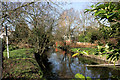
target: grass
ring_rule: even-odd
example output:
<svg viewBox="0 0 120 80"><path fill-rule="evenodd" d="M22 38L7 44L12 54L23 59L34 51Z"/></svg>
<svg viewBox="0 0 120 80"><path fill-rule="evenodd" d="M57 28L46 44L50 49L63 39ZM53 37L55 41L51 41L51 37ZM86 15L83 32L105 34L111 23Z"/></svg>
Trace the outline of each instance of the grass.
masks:
<svg viewBox="0 0 120 80"><path fill-rule="evenodd" d="M70 49L74 52L85 51L86 51L90 54L92 54L96 53L96 48L74 48Z"/></svg>
<svg viewBox="0 0 120 80"><path fill-rule="evenodd" d="M11 58L7 59L7 54L5 50L3 53L4 58L5 56L5 60L3 62L3 79L9 80L10 79L16 80L17 79L21 79L21 80L25 79L29 80L28 79L30 80L31 78L31 80L36 79L34 80L38 79L37 80L41 78L42 78L43 74L39 66L33 56L33 49L27 49L23 48L25 49L19 49L10 51L10 57Z"/></svg>
<svg viewBox="0 0 120 80"><path fill-rule="evenodd" d="M32 54L33 50L31 47L31 49L27 49L23 48L25 49L18 49L10 51L9 50L9 54L10 58L32 58L33 56L33 52ZM7 52L5 50L3 53L4 58L5 57L7 57Z"/></svg>
<svg viewBox="0 0 120 80"><path fill-rule="evenodd" d="M30 79L37 79L42 78L42 71L41 73L38 65L34 59L15 59L17 60L7 59L9 60L4 60L3 64L4 63L3 67L4 65L3 74L3 79L12 79L10 78L19 79L23 79L21 78Z"/></svg>

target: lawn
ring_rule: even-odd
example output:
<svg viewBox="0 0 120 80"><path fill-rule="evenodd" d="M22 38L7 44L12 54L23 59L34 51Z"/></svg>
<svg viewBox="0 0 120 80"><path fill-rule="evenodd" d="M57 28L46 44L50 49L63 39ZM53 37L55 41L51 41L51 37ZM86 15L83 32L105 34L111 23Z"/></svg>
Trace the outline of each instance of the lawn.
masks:
<svg viewBox="0 0 120 80"><path fill-rule="evenodd" d="M30 80L31 78L31 80L36 79L34 80L42 78L43 74L39 66L33 56L33 49L16 49L18 50L14 50L10 51L10 57L11 58L7 59L6 51L3 52L3 55L5 58L3 62L3 79L9 80L10 79L14 80L18 79L22 80L25 79L29 80L28 79Z"/></svg>
<svg viewBox="0 0 120 80"><path fill-rule="evenodd" d="M24 49L18 49L10 51L9 50L10 55L9 53L10 58L16 58L14 59L19 58L32 58L33 56L33 49L31 48L32 49L28 49L22 48ZM6 50L3 52L3 56L6 57L7 57L7 51Z"/></svg>

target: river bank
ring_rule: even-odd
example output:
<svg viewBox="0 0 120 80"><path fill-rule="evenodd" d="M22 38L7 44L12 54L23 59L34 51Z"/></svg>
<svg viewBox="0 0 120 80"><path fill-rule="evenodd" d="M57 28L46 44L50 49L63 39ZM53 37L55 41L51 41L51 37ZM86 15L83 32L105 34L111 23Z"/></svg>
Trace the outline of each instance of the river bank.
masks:
<svg viewBox="0 0 120 80"><path fill-rule="evenodd" d="M28 80L27 79L31 80L34 79L39 79L43 77L43 75L41 69L40 70L39 66L36 61L33 55L32 50L33 49L29 49L26 48L22 49L18 49L10 51L10 57L8 60L6 53L6 51L3 52L4 59L3 62L3 68L2 79L5 80L14 80L12 79L16 80L20 79L20 80L24 79Z"/></svg>
<svg viewBox="0 0 120 80"><path fill-rule="evenodd" d="M79 57L72 57L72 56L69 52L65 57L65 51L59 50L57 51L53 48L45 52L44 54L47 54L49 62L51 62L51 70L48 71L52 73L48 75L44 74L48 80L51 79L55 78L55 79L72 78L70 79L74 78L75 74L79 73L85 75L83 76L88 76L92 78L112 78L112 77L109 73L115 76L120 76L119 74L114 74L120 72L117 70L112 70L108 68L103 68L101 67L96 69L96 68L87 67L88 63L90 65L95 65L100 62L99 61L93 62L96 60L86 57L83 56ZM10 55L11 55L10 59L8 59L4 60L3 80L4 79L32 79L36 79L40 80L43 75L40 70L38 65L33 56L31 49L17 49L19 50L15 50L11 51ZM53 74L55 75L52 75Z"/></svg>
<svg viewBox="0 0 120 80"><path fill-rule="evenodd" d="M89 59L93 59L95 61L93 62L98 62L100 64L104 64L103 65L103 67L106 66L107 68L107 66L111 66L112 64L113 67L117 66L116 67L120 68L119 65L120 67L120 60L116 61L116 62L108 60L107 59L107 55L96 55L93 53L92 54L88 53L89 51L90 50L85 50L81 51L79 47L79 49L73 48L72 47L72 51L78 55L74 55L77 56L79 56L77 57L81 56L89 58ZM90 66L94 66L96 65L92 65ZM91 51L93 52L95 51ZM99 66L98 64L97 66ZM102 65L100 65L101 67ZM93 49L94 49L94 48L93 47ZM110 65L109 65L109 64L110 64Z"/></svg>
<svg viewBox="0 0 120 80"><path fill-rule="evenodd" d="M105 79L117 78L117 77L120 78L118 76L120 76L119 71L120 73L120 70L114 69L115 68L104 67L100 66L102 67L89 67L86 65L98 65L99 63L103 64L101 63L105 63L98 60L94 60L96 59L86 57L82 55L81 55L78 57L71 57L73 56L69 53L64 53L66 52L58 49L59 50L54 49L56 50L51 50L51 52L48 52L53 54L49 54L49 60L52 64L53 70L52 68L52 72L58 75L58 78L74 78L75 74L79 73L84 75L85 77L88 76L92 78L93 79L97 78L100 79L107 78ZM116 77L115 77L113 76L117 76Z"/></svg>
<svg viewBox="0 0 120 80"><path fill-rule="evenodd" d="M108 60L107 59L107 55L95 55L96 53L96 48L98 44L86 43L80 42L76 42L74 43L70 41L65 41L65 45L63 42L57 41L56 42L56 47L62 46L62 47L66 46L65 47L67 46L68 49L65 49L69 52L74 53L79 53L79 54L84 56L85 57L91 58L96 60L100 61L105 64L118 64L116 65L120 64L120 60L116 61L116 62ZM88 54L84 54L80 52L83 51L86 53Z"/></svg>

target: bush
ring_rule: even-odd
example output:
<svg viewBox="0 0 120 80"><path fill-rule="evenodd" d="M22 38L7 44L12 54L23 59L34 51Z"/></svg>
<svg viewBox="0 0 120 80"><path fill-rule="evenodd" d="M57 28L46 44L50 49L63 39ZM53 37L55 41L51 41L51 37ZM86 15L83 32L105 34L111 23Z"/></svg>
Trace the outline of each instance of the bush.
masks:
<svg viewBox="0 0 120 80"><path fill-rule="evenodd" d="M79 42L84 42L85 38L84 40L84 35L82 33L79 37Z"/></svg>
<svg viewBox="0 0 120 80"><path fill-rule="evenodd" d="M81 34L79 37L79 41L82 42L89 42L94 43L94 41L99 40L103 37L103 36L98 29L89 27L89 28L86 29L85 34Z"/></svg>

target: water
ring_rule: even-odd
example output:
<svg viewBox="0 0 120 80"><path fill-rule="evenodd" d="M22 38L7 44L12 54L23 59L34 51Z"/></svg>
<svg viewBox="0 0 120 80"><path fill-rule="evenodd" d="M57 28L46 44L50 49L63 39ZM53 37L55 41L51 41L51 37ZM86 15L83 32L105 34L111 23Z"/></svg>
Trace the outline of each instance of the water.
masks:
<svg viewBox="0 0 120 80"><path fill-rule="evenodd" d="M51 65L52 67L52 72L56 74L57 76L58 74L58 78L74 78L75 74L78 73L82 74L86 77L88 76L95 79L98 78L111 80L111 78L115 78L113 77L117 78L119 77L120 79L120 70L116 70L112 68L102 67L88 67L85 65L92 64L98 64L95 62L91 59L91 60L84 57L77 58L76 56L76 58L72 58L71 56L72 55L68 53L66 57L65 56L65 52L63 51L57 51L57 52L53 50L52 49L49 53L48 51L49 55L48 53L49 61L53 64Z"/></svg>

